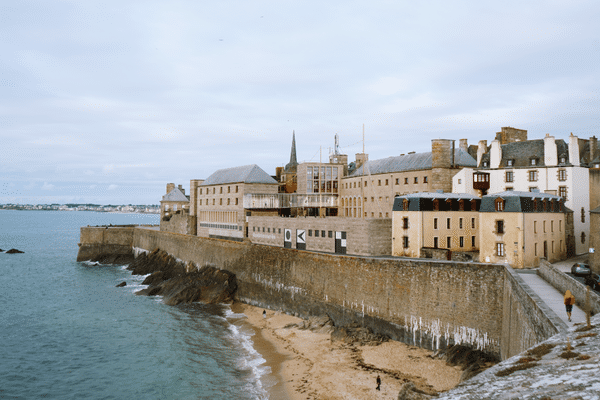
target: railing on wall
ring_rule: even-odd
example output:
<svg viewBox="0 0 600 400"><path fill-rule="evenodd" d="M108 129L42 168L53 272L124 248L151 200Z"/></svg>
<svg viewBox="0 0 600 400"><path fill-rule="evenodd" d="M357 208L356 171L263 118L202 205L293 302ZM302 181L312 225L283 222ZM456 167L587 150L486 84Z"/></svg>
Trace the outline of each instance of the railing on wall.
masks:
<svg viewBox="0 0 600 400"><path fill-rule="evenodd" d="M338 198L337 194L288 194L280 193L278 194L245 194L243 198L243 207L246 209L270 209L293 208L307 208L330 207L338 207Z"/></svg>

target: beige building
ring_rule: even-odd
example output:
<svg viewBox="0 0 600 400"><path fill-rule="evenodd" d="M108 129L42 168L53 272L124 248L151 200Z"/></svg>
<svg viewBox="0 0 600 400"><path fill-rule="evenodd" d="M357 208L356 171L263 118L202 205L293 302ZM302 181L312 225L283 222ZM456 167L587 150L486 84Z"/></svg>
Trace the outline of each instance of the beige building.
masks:
<svg viewBox="0 0 600 400"><path fill-rule="evenodd" d="M590 246L589 263L592 270L595 274L600 274L600 206L590 211Z"/></svg>
<svg viewBox="0 0 600 400"><path fill-rule="evenodd" d="M550 262L555 262L566 258L566 213L571 211L565 207L563 198L552 194L529 192L506 191L500 193L485 195L481 201L479 222L480 252L480 262L507 263L514 268L533 268L539 266L539 259L543 257Z"/></svg>
<svg viewBox="0 0 600 400"><path fill-rule="evenodd" d="M270 195L276 195L278 190L278 183L256 164L218 170L201 183L195 187L196 193L194 197L195 203L195 212L198 236L241 240L247 236L246 214L254 212L245 210L252 207L248 202L244 203L244 199L253 194ZM277 213L275 204L261 204L260 211L256 211L267 215Z"/></svg>
<svg viewBox="0 0 600 400"><path fill-rule="evenodd" d="M358 218L391 218L395 197L401 195L412 193L441 191L446 192L452 192L452 176L463 168L476 166L476 161L468 152L468 147L466 139L461 139L459 149L455 148L454 140L436 139L432 141L432 151L424 153L410 153L378 160L368 160L368 156L364 154L357 154L356 168L342 179L340 190L340 210L342 216Z"/></svg>
<svg viewBox="0 0 600 400"><path fill-rule="evenodd" d="M477 252L479 248L478 230L479 226L479 206L481 201L478 197L466 194L428 192L404 195L395 198L393 210L392 235L392 255L417 258L426 257L431 253L431 249L446 249L449 256L454 252Z"/></svg>

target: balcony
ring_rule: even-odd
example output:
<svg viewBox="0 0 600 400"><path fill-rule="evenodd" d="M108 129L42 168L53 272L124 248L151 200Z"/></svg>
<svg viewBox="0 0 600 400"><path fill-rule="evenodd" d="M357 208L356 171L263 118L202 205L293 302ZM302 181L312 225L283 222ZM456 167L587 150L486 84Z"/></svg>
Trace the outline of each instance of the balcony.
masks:
<svg viewBox="0 0 600 400"><path fill-rule="evenodd" d="M490 187L490 175L489 173L477 171L473 173L473 189L487 191Z"/></svg>
<svg viewBox="0 0 600 400"><path fill-rule="evenodd" d="M299 194L295 193L291 194L281 193L277 194L245 194L243 198L243 205L244 209L268 209L301 208L333 208L338 207L338 194Z"/></svg>

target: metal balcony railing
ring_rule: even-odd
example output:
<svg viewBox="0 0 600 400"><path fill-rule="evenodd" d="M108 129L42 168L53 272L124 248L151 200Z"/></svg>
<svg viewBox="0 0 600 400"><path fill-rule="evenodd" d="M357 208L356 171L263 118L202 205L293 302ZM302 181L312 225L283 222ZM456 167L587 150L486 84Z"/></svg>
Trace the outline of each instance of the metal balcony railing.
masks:
<svg viewBox="0 0 600 400"><path fill-rule="evenodd" d="M280 193L278 194L245 194L243 198L243 207L246 209L270 209L293 208L309 208L332 207L338 207L338 194L298 194L294 193L290 194Z"/></svg>

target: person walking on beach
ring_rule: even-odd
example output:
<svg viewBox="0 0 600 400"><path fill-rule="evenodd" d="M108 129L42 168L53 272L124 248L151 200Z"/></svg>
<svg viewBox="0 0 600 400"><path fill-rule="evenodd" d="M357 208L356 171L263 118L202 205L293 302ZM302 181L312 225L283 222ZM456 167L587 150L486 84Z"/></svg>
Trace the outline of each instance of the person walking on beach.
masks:
<svg viewBox="0 0 600 400"><path fill-rule="evenodd" d="M565 305L568 318L568 321L571 322L571 315L573 307L575 303L575 297L573 296L569 290L568 289L565 293L564 298L564 303Z"/></svg>
<svg viewBox="0 0 600 400"><path fill-rule="evenodd" d="M381 381L380 375L377 375L376 381L377 385L376 390L380 391Z"/></svg>

